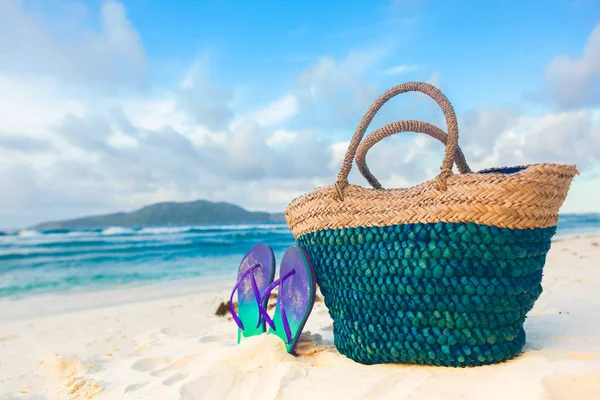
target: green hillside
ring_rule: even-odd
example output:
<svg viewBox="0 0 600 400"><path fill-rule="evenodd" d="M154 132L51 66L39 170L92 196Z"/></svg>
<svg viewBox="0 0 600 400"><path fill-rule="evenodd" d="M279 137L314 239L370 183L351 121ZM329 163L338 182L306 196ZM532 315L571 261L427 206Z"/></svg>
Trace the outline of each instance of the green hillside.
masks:
<svg viewBox="0 0 600 400"><path fill-rule="evenodd" d="M195 225L202 224L225 224L277 222L284 222L284 218L282 213L273 214L265 212L254 212L248 211L236 205L222 202L216 203L204 200L199 200L190 202L166 202L149 205L135 211L85 217L69 220L42 223L32 228L39 230L97 228L116 226L130 227L145 226Z"/></svg>

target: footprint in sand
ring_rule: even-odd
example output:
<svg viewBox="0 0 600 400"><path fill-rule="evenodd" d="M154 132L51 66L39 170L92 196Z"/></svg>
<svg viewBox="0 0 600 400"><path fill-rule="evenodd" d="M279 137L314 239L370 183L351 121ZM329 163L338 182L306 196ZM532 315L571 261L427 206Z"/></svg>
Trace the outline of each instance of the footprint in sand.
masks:
<svg viewBox="0 0 600 400"><path fill-rule="evenodd" d="M147 385L148 385L149 382L143 382L141 383L128 385L125 390L125 393L132 392L133 392Z"/></svg>
<svg viewBox="0 0 600 400"><path fill-rule="evenodd" d="M160 377L172 372L175 370L181 370L187 367L188 364L201 354L193 354L191 355L185 356L171 363L165 367L161 369L152 372L151 375Z"/></svg>
<svg viewBox="0 0 600 400"><path fill-rule="evenodd" d="M164 358L157 357L155 358L147 358L139 360L134 363L131 368L139 372L147 372L152 371L160 367L161 365L166 364L171 360Z"/></svg>
<svg viewBox="0 0 600 400"><path fill-rule="evenodd" d="M199 342L202 343L213 343L218 341L222 339L222 337L215 335L208 335L210 336L205 336L199 339Z"/></svg>
<svg viewBox="0 0 600 400"><path fill-rule="evenodd" d="M162 381L162 384L168 386L181 381L187 378L188 374L178 373L175 374Z"/></svg>
<svg viewBox="0 0 600 400"><path fill-rule="evenodd" d="M160 329L160 333L166 336L176 336L178 333L172 329L168 327L167 327Z"/></svg>

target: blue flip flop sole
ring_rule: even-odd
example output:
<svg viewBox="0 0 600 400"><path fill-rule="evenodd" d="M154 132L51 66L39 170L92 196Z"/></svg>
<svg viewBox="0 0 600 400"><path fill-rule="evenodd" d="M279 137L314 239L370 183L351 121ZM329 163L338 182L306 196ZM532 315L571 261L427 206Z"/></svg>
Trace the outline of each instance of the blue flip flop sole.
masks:
<svg viewBox="0 0 600 400"><path fill-rule="evenodd" d="M313 266L306 252L300 246L292 246L285 252L280 265L280 279L289 274L293 274L279 283L278 299L273 319L274 327L269 329L269 333L279 336L285 342L288 353L294 353L299 338L314 305L316 292L316 281ZM282 314L282 303L289 330L286 334L285 319ZM291 333L291 340L287 337Z"/></svg>
<svg viewBox="0 0 600 400"><path fill-rule="evenodd" d="M246 274L249 269L253 268L257 265L261 265L247 275L242 281L237 289L238 305L238 316L243 325L244 329L238 328L238 343L244 338L259 335L266 331L264 319L259 323L261 313L259 307L254 291L251 274L253 275L260 294L273 282L275 274L275 257L272 249L268 246L264 244L259 244L252 247L242 259L238 272L238 281ZM261 304L262 308L267 306L268 298Z"/></svg>

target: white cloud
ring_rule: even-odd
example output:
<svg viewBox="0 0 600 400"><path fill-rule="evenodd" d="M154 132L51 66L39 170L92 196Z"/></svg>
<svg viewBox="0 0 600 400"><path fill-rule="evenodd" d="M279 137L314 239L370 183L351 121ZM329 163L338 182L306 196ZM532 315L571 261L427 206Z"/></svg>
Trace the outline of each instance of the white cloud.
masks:
<svg viewBox="0 0 600 400"><path fill-rule="evenodd" d="M294 92L298 99L299 109L298 117L304 126L322 130L331 130L335 131L353 129L372 102L382 91L378 84L371 81L366 77L371 70L378 66L391 52L392 48L387 42L383 44L359 51L350 52L345 58L337 60L331 57L323 57L314 64L303 71L297 79ZM377 118L388 118L398 113L397 109L389 108L381 111Z"/></svg>
<svg viewBox="0 0 600 400"><path fill-rule="evenodd" d="M483 159L490 153L501 136L506 135L515 127L519 120L520 114L518 109L510 107L501 107L493 109L477 109L466 112L459 120L459 141L464 151L471 156L470 160L474 162L479 162Z"/></svg>
<svg viewBox="0 0 600 400"><path fill-rule="evenodd" d="M288 95L277 100L266 108L257 112L253 115L256 121L260 126L266 127L275 126L285 121L298 113L298 106L296 97L292 95Z"/></svg>
<svg viewBox="0 0 600 400"><path fill-rule="evenodd" d="M21 77L0 73L0 108L2 115L0 123L0 134L2 131L30 135L38 137L47 135L47 126L57 122L67 114L81 115L84 108L78 96L68 96L64 91L64 85L54 79L27 76Z"/></svg>
<svg viewBox="0 0 600 400"><path fill-rule="evenodd" d="M420 67L416 65L400 65L393 67L389 68L384 71L386 75L399 75L418 70Z"/></svg>
<svg viewBox="0 0 600 400"><path fill-rule="evenodd" d="M276 130L271 136L266 139L266 144L271 147L275 147L284 146L291 144L297 138L297 134L295 133L283 130Z"/></svg>
<svg viewBox="0 0 600 400"><path fill-rule="evenodd" d="M114 134L107 139L108 144L113 147L120 149L121 148L136 148L139 144L138 140L117 130Z"/></svg>
<svg viewBox="0 0 600 400"><path fill-rule="evenodd" d="M252 121L263 127L269 127L278 126L298 114L299 110L297 98L293 95L285 95L266 106L266 107L259 109L235 119L228 127L233 130L240 126L245 122Z"/></svg>
<svg viewBox="0 0 600 400"><path fill-rule="evenodd" d="M600 159L600 120L593 110L578 110L550 113L539 116L520 115L516 110L504 107L490 110L476 110L468 113L462 120L463 127L460 142L467 155L467 159L475 169L497 166L514 165L547 162L575 164L584 169L591 166Z"/></svg>
<svg viewBox="0 0 600 400"><path fill-rule="evenodd" d="M55 8L62 16L58 21L53 19L44 19L38 14L27 11L20 0L3 0L0 5L0 71L16 74L33 74L50 77L74 83L101 84L94 87L95 91L109 88L113 90L134 84L139 86L147 65L145 54L140 36L128 19L123 5L114 1L107 1L102 4L98 18L98 30L89 27L85 8L81 6L63 6Z"/></svg>
<svg viewBox="0 0 600 400"><path fill-rule="evenodd" d="M546 71L546 79L551 93L555 102L561 107L577 107L593 105L600 105L600 24L598 24L590 34L584 47L583 52L580 58L573 58L568 55L560 55L551 62Z"/></svg>
<svg viewBox="0 0 600 400"><path fill-rule="evenodd" d="M348 148L350 141L346 141L348 142L344 142L334 143L332 146L333 157L332 158L332 167L337 166L341 166Z"/></svg>
<svg viewBox="0 0 600 400"><path fill-rule="evenodd" d="M176 88L174 94L175 106L186 114L196 124L202 125L211 130L215 131L227 129L228 125L234 117L230 104L233 98L233 91L229 88L219 87L213 84L207 76L208 74L201 65L195 63L187 74L180 86Z"/></svg>

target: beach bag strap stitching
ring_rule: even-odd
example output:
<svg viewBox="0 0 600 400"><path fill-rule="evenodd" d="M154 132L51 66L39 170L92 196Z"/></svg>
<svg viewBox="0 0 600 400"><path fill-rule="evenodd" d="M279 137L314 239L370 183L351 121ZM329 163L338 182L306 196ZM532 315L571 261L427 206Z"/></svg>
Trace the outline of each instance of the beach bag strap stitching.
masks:
<svg viewBox="0 0 600 400"><path fill-rule="evenodd" d="M366 163L366 155L371 148L377 143L385 138L401 132L412 132L423 133L442 142L445 146L447 142L447 137L446 133L436 126L423 121L409 120L403 120L390 123L378 129L370 134L359 144L355 158L356 164L360 172L374 189L383 189L379 181L372 174ZM454 162L461 174L464 174L472 172L459 145L457 146L454 158Z"/></svg>
<svg viewBox="0 0 600 400"><path fill-rule="evenodd" d="M427 95L437 102L444 114L448 131L445 155L440 169L441 171L436 179L436 183L439 190L447 190L446 182L449 176L453 175L452 168L454 161L454 157L458 143L458 126L455 113L451 104L442 92L434 86L430 84L422 82L408 82L390 88L375 100L364 115L356 129L344 158L335 187L338 200L343 201L344 197L344 190L348 183L348 178L356 153L358 147L369 125L376 114L385 103L392 98L400 94L413 91L417 91Z"/></svg>

